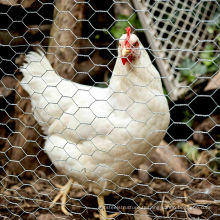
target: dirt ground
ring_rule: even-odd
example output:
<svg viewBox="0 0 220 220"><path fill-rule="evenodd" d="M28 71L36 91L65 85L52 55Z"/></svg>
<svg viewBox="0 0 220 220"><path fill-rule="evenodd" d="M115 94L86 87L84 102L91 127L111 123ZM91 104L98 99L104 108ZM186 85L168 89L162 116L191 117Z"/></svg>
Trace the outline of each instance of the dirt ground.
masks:
<svg viewBox="0 0 220 220"><path fill-rule="evenodd" d="M151 177L148 183L143 184L138 178L138 174L132 174L132 180L124 184L124 189L121 190L119 194L113 193L105 198L107 210L111 213L117 211L121 213L114 219L147 219L146 216L142 218L136 214L149 215L147 216L153 219L219 219L220 213L219 204L220 206L220 190L218 186L220 185L220 179L212 175L208 178L194 178L192 182L187 185L179 185L166 179L158 177ZM67 205L68 211L72 213L72 216L66 217L60 210L59 203L52 208L49 208L51 202L59 190L56 184L64 184L67 180L64 176L50 175L46 176L44 172L40 171L34 173L27 178L11 176L1 176L0 211L0 219L23 219L28 220L37 219L41 220L64 219L98 219L97 204L97 197L88 191L88 189L81 189L73 187L69 195ZM137 211L138 205L142 210L141 212Z"/></svg>

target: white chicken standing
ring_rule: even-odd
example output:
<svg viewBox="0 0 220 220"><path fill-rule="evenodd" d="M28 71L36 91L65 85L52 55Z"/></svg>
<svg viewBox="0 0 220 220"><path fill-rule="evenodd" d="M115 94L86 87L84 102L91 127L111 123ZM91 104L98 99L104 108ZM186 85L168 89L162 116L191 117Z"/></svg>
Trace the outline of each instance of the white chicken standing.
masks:
<svg viewBox="0 0 220 220"><path fill-rule="evenodd" d="M169 123L170 116L167 102L163 92L160 76L158 72L152 63L146 51L138 38L135 34L130 34L131 30L129 26L126 30L128 34L123 34L119 41L118 56L108 88L102 88L94 87L78 84L60 77L53 69L45 56L42 52L30 52L26 57L26 61L20 69L24 76L21 82L22 87L30 94L34 116L41 126L44 132L47 136L45 146L45 150L55 167L68 176L69 176L69 181L61 190L52 203L53 206L59 198L61 200L61 209L65 214L69 214L65 206L67 195L74 180L83 185L89 186L97 196L100 213L100 219L105 219L116 215L108 216L105 209L104 196L108 194L112 191L116 191L122 178L127 178L144 160L149 150L160 143L164 136Z"/></svg>

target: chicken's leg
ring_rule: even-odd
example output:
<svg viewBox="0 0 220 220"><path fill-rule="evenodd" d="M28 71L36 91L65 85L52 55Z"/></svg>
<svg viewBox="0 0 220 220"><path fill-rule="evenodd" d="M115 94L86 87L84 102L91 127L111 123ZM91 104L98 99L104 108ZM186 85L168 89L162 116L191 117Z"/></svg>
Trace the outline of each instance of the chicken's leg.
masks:
<svg viewBox="0 0 220 220"><path fill-rule="evenodd" d="M60 191L56 196L52 202L52 204L50 206L51 209L56 203L60 198L61 200L61 208L62 212L66 215L71 215L67 210L65 206L67 198L67 196L71 188L72 182L73 184L73 180L71 177L65 186L61 187Z"/></svg>
<svg viewBox="0 0 220 220"><path fill-rule="evenodd" d="M120 213L116 213L109 215L107 215L105 206L104 197L105 196L101 196L101 195L97 197L98 203L99 212L99 216L100 220L103 220L112 219L118 215Z"/></svg>

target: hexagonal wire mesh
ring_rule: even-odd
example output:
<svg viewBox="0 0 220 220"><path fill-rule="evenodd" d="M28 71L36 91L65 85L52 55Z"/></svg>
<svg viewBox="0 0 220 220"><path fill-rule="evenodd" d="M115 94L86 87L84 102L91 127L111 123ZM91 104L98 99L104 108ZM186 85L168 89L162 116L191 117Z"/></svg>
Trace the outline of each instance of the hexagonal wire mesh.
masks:
<svg viewBox="0 0 220 220"><path fill-rule="evenodd" d="M202 62L198 57L200 57L199 53L203 51L206 43L211 42L214 46L216 43L216 33L212 32L204 31L209 26L211 22L218 22L218 16L213 17L219 9L219 3L216 1L189 1L134 1L134 3L139 12L143 22L147 30L146 35L150 42L152 42L151 46L154 50L159 51L156 55L160 58L157 62L163 76L168 77L170 85L167 85L172 98L176 99L190 89L190 84L187 84L187 81L182 79L181 75L177 70L178 66L180 68L183 61L183 57L192 59L195 64ZM201 83L202 77L198 81L191 87L195 87L196 83ZM216 44L215 49L219 48ZM218 68L218 63L215 64Z"/></svg>
<svg viewBox="0 0 220 220"><path fill-rule="evenodd" d="M117 1L113 0L106 2L102 1L42 0L21 1L11 0L0 1L1 76L0 94L1 112L0 142L1 146L0 181L1 185L0 216L6 219L67 219L66 214L71 214L73 219L105 219L109 217L117 219L219 219L219 120L219 80L218 67L220 6L218 1ZM127 26L132 27L131 34L124 32ZM151 63L159 69L161 77ZM162 90L161 78L165 86ZM105 208L110 215L106 216Z"/></svg>

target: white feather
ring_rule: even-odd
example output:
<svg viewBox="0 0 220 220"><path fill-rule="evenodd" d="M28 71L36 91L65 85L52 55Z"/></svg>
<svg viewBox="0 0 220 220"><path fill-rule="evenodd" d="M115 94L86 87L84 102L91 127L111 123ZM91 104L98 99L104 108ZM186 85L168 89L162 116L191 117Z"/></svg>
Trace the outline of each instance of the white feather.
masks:
<svg viewBox="0 0 220 220"><path fill-rule="evenodd" d="M24 76L21 84L25 90L29 93L32 103L34 116L44 129L47 135L45 146L45 150L56 167L68 175L73 177L82 184L86 184L89 181L95 193L106 193L105 189L115 189L122 176L127 176L142 163L147 152L154 146L158 145L164 136L169 123L169 111L166 99L164 97L160 78L159 74L152 64L148 55L140 43L140 57L134 63L130 64L122 65L120 58L117 59L111 80L108 88L99 88L82 85L66 80L61 77L54 71L46 57L42 52L31 52L26 57L26 62L20 69ZM135 35L131 35L131 39L136 37Z"/></svg>

